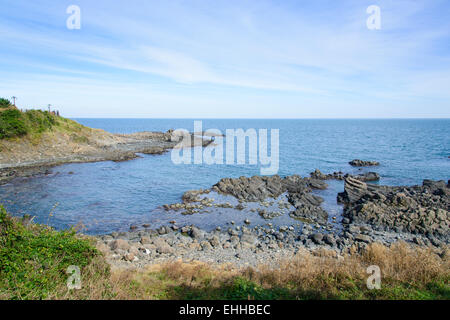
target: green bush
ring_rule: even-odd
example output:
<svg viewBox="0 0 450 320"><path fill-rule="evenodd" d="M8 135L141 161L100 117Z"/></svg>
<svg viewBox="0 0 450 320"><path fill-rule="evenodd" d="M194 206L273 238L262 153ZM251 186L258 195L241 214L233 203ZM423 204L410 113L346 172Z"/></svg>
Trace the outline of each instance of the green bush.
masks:
<svg viewBox="0 0 450 320"><path fill-rule="evenodd" d="M45 131L50 130L55 125L57 125L57 117L47 111L35 110L29 110L25 112L22 112L15 108L10 108L8 109L0 110L0 139L18 137L28 134L34 135L38 135Z"/></svg>
<svg viewBox="0 0 450 320"><path fill-rule="evenodd" d="M0 204L0 297L5 297L9 299L43 299L56 296L65 288L68 276L66 272L68 267L72 265L78 266L82 270L91 262L93 258L99 255L98 251L94 248L88 240L77 237L74 230L56 231L49 227L34 224L26 226L19 220L8 215Z"/></svg>
<svg viewBox="0 0 450 320"><path fill-rule="evenodd" d="M25 115L32 130L38 133L41 133L51 128L56 122L54 118L48 111L34 110L29 110L25 112Z"/></svg>
<svg viewBox="0 0 450 320"><path fill-rule="evenodd" d="M8 108L11 104L11 103L8 99L2 98L0 98L0 108Z"/></svg>
<svg viewBox="0 0 450 320"><path fill-rule="evenodd" d="M0 112L0 139L8 138L17 136L21 136L27 134L28 130L22 118L22 114L19 110L15 109L8 109Z"/></svg>

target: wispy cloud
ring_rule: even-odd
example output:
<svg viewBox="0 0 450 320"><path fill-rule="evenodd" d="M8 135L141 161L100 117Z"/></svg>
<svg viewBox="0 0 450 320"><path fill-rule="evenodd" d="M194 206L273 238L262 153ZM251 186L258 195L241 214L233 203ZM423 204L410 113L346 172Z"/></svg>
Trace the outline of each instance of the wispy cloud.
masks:
<svg viewBox="0 0 450 320"><path fill-rule="evenodd" d="M66 30L65 23L67 2L54 5L49 1L32 2L0 0L7 10L0 13L0 39L5 45L0 50L0 76L10 82L0 84L0 96L19 95L22 103L33 104L44 99L42 92L48 93L48 101L62 104L72 116L101 115L107 108L101 105L115 105L116 115L180 116L188 106L191 117L201 117L207 113L219 117L250 116L256 110L255 116L291 117L370 116L405 116L413 115L450 117L450 94L445 85L450 79L450 22L447 18L450 7L445 1L376 1L382 12L382 30L369 31L365 24L367 17L365 10L371 1L312 2L232 1L215 1L211 3L200 1L136 1L128 5L107 1L78 1L82 16L82 30ZM83 108L82 96L88 96L96 103ZM149 101L158 102L158 112L147 106ZM373 109L382 105L387 114L379 115ZM118 101L131 104L121 112ZM60 88L55 94L52 88Z"/></svg>

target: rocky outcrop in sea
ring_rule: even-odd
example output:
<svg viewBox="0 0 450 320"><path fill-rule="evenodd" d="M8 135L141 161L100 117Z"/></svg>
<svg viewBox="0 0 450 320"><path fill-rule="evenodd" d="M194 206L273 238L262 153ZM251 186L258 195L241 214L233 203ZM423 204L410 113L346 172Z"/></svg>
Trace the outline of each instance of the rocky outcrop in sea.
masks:
<svg viewBox="0 0 450 320"><path fill-rule="evenodd" d="M402 232L425 235L430 239L438 238L448 241L450 233L450 182L440 181L424 180L421 186L400 187L378 186L365 183L349 177L345 181L345 191L338 195L338 200L344 204L344 215L352 225L368 224L375 230Z"/></svg>
<svg viewBox="0 0 450 320"><path fill-rule="evenodd" d="M426 180L420 186L385 186L368 183L360 178L369 174L355 175L339 173L323 174L317 170L304 178L297 175L287 176L224 178L209 189L191 190L184 194L182 203L165 206L167 210L200 210L212 207L232 209L242 211L248 203L259 203L264 207L275 199L285 198L286 202L279 201L279 206L287 210L290 216L302 223L274 227L270 221L277 214L260 208L257 212L268 221L265 225L252 225L251 220L242 215L241 223L231 222L224 228L219 226L209 233L193 225L179 226L174 220L170 226L163 226L153 230L146 224L143 229L135 227L129 232L116 233L99 237L99 245L114 264L141 266L175 259L204 261L210 263L231 263L237 266L257 266L261 264L276 264L280 258L288 258L303 250L315 251L324 249L337 259L343 259L346 254L360 251L374 241L388 246L399 241L404 241L414 246L429 246L443 255L447 252L450 239L450 182ZM327 189L327 184L322 180L335 179L340 180L341 176L345 181L344 192L338 194L336 200L343 204L342 220L337 221L322 208L323 199L312 191ZM225 203L218 204L208 197L211 192L234 197L239 201L237 206ZM329 220L333 220L335 227L331 226Z"/></svg>

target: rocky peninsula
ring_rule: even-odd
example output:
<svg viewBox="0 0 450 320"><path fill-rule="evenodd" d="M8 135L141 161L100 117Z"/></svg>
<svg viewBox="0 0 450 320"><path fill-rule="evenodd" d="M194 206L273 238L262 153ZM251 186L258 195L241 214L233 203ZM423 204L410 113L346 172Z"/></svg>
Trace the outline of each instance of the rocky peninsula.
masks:
<svg viewBox="0 0 450 320"><path fill-rule="evenodd" d="M30 176L50 173L51 167L66 163L107 161L122 161L129 160L139 157L139 153L146 154L161 154L175 147L182 147L205 146L211 143L211 139L205 139L193 134L185 135L191 139L184 139L185 136L174 134L173 129L166 132L141 132L130 134L113 134L103 130L86 127L72 120L37 110L22 112L11 106L7 109L0 110L0 117L5 117L6 113L11 113L18 118L7 117L8 121L16 120L13 124L26 125L30 115L38 119L29 124L30 132L19 135L15 133L0 139L0 184L16 177ZM47 127L36 127L35 121L40 123L44 121L48 122Z"/></svg>

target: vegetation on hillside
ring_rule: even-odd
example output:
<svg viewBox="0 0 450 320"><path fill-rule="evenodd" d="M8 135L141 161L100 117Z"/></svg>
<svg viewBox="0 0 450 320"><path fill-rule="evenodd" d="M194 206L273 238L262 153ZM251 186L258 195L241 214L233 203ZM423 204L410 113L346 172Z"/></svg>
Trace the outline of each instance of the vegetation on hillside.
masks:
<svg viewBox="0 0 450 320"><path fill-rule="evenodd" d="M27 110L26 112L22 112L10 104L8 100L2 98L0 101L0 139L19 137L29 134L31 135L40 134L52 128L58 121L56 116L47 111L35 110Z"/></svg>
<svg viewBox="0 0 450 320"><path fill-rule="evenodd" d="M41 135L45 132L57 131L69 134L74 142L81 143L86 143L90 140L85 136L92 130L72 120L61 117L47 111L33 109L27 110L24 113L11 104L9 100L0 97L0 140L5 139L13 139L23 137L28 137L33 143L37 143L40 141Z"/></svg>
<svg viewBox="0 0 450 320"><path fill-rule="evenodd" d="M353 254L340 261L324 249L313 254L306 252L296 258L281 263L276 270L263 266L258 270L251 268L236 270L228 267L218 268L202 263L187 263L177 262L154 266L146 271L120 270L111 272L103 256L95 248L93 240L76 234L74 230L56 231L46 226L26 223L21 219L11 217L0 206L0 299L450 299L450 266L447 251L439 255L430 248L412 248L404 243L399 243L388 248L380 244L370 244L362 254ZM382 271L381 289L369 290L366 285L367 275L366 268L370 265L378 265ZM69 265L77 265L81 270L82 289L67 289L67 270Z"/></svg>
<svg viewBox="0 0 450 320"><path fill-rule="evenodd" d="M11 106L11 102L7 99L3 98L0 98L0 109L2 109L7 108Z"/></svg>

